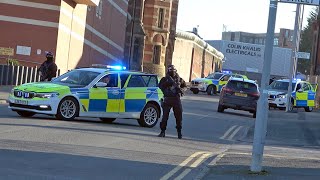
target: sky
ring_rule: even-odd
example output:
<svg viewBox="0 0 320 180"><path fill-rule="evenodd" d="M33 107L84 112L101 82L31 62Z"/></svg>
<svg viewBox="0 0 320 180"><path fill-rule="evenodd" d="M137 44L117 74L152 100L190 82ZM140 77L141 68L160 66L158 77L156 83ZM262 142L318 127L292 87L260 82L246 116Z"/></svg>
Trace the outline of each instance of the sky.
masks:
<svg viewBox="0 0 320 180"><path fill-rule="evenodd" d="M269 0L180 0L179 3L178 15L177 30L191 31L193 27L199 26L198 31L199 35L206 40L220 40L224 24L226 27L227 31L241 31L255 33L266 33L268 20L269 6ZM293 29L294 27L296 4L278 3L276 26L275 32L279 32L279 28L284 28ZM315 7L306 5L304 8L304 14L303 27L307 24L307 20L306 20L310 13Z"/></svg>

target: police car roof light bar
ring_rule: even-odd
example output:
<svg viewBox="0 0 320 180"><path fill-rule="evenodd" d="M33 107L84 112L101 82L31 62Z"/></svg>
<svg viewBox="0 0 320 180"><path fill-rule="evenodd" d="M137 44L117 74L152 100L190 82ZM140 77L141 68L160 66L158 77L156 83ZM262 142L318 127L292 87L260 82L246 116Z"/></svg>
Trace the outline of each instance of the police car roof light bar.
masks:
<svg viewBox="0 0 320 180"><path fill-rule="evenodd" d="M223 70L222 73L229 74L233 73L231 71Z"/></svg>
<svg viewBox="0 0 320 180"><path fill-rule="evenodd" d="M115 70L126 70L126 67L124 66L118 66L120 65L116 66L109 65L97 64L92 64L92 67L99 68L103 68Z"/></svg>

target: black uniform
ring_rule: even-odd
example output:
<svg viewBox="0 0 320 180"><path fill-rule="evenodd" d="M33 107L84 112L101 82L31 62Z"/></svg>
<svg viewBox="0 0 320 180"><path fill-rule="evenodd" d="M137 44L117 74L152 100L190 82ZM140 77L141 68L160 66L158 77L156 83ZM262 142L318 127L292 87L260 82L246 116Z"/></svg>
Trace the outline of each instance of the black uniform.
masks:
<svg viewBox="0 0 320 180"><path fill-rule="evenodd" d="M183 96L183 88L186 88L186 84L184 80L176 73L172 76L168 74L160 80L159 86L162 91L164 95L164 100L162 104L163 112L163 117L161 122L160 125L161 130L163 134L158 136L164 137L164 131L166 130L167 124L168 119L171 108L173 108L175 119L176 117L176 130L177 128L179 138L182 138L181 132L182 126L182 106L180 97Z"/></svg>

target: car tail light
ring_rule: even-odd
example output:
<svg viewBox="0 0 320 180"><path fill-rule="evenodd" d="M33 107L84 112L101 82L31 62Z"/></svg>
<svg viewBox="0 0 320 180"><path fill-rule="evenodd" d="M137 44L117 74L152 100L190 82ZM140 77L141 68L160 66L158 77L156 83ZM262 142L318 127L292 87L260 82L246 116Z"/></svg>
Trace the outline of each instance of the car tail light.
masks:
<svg viewBox="0 0 320 180"><path fill-rule="evenodd" d="M233 93L233 90L229 88L225 87L224 90L225 93L229 94Z"/></svg>
<svg viewBox="0 0 320 180"><path fill-rule="evenodd" d="M255 93L250 93L251 96L255 97L259 97L261 95L257 92L253 92Z"/></svg>

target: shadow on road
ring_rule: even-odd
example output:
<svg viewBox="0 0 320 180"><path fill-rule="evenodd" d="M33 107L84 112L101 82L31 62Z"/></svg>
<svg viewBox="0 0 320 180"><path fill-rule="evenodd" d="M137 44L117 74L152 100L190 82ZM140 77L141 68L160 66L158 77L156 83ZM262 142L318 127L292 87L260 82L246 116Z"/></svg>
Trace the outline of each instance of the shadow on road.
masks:
<svg viewBox="0 0 320 180"><path fill-rule="evenodd" d="M35 179L33 180L42 179L60 179L58 180L70 179L129 179L133 177L136 179L154 179L158 179L175 167L171 165L148 162L147 161L143 162L122 157L121 159L117 159L108 155L108 149L102 150L96 154L88 156L82 154L90 154L90 152L81 152L81 149L71 151L67 154L61 153L56 153L23 151L0 149L1 154L0 179Z"/></svg>

